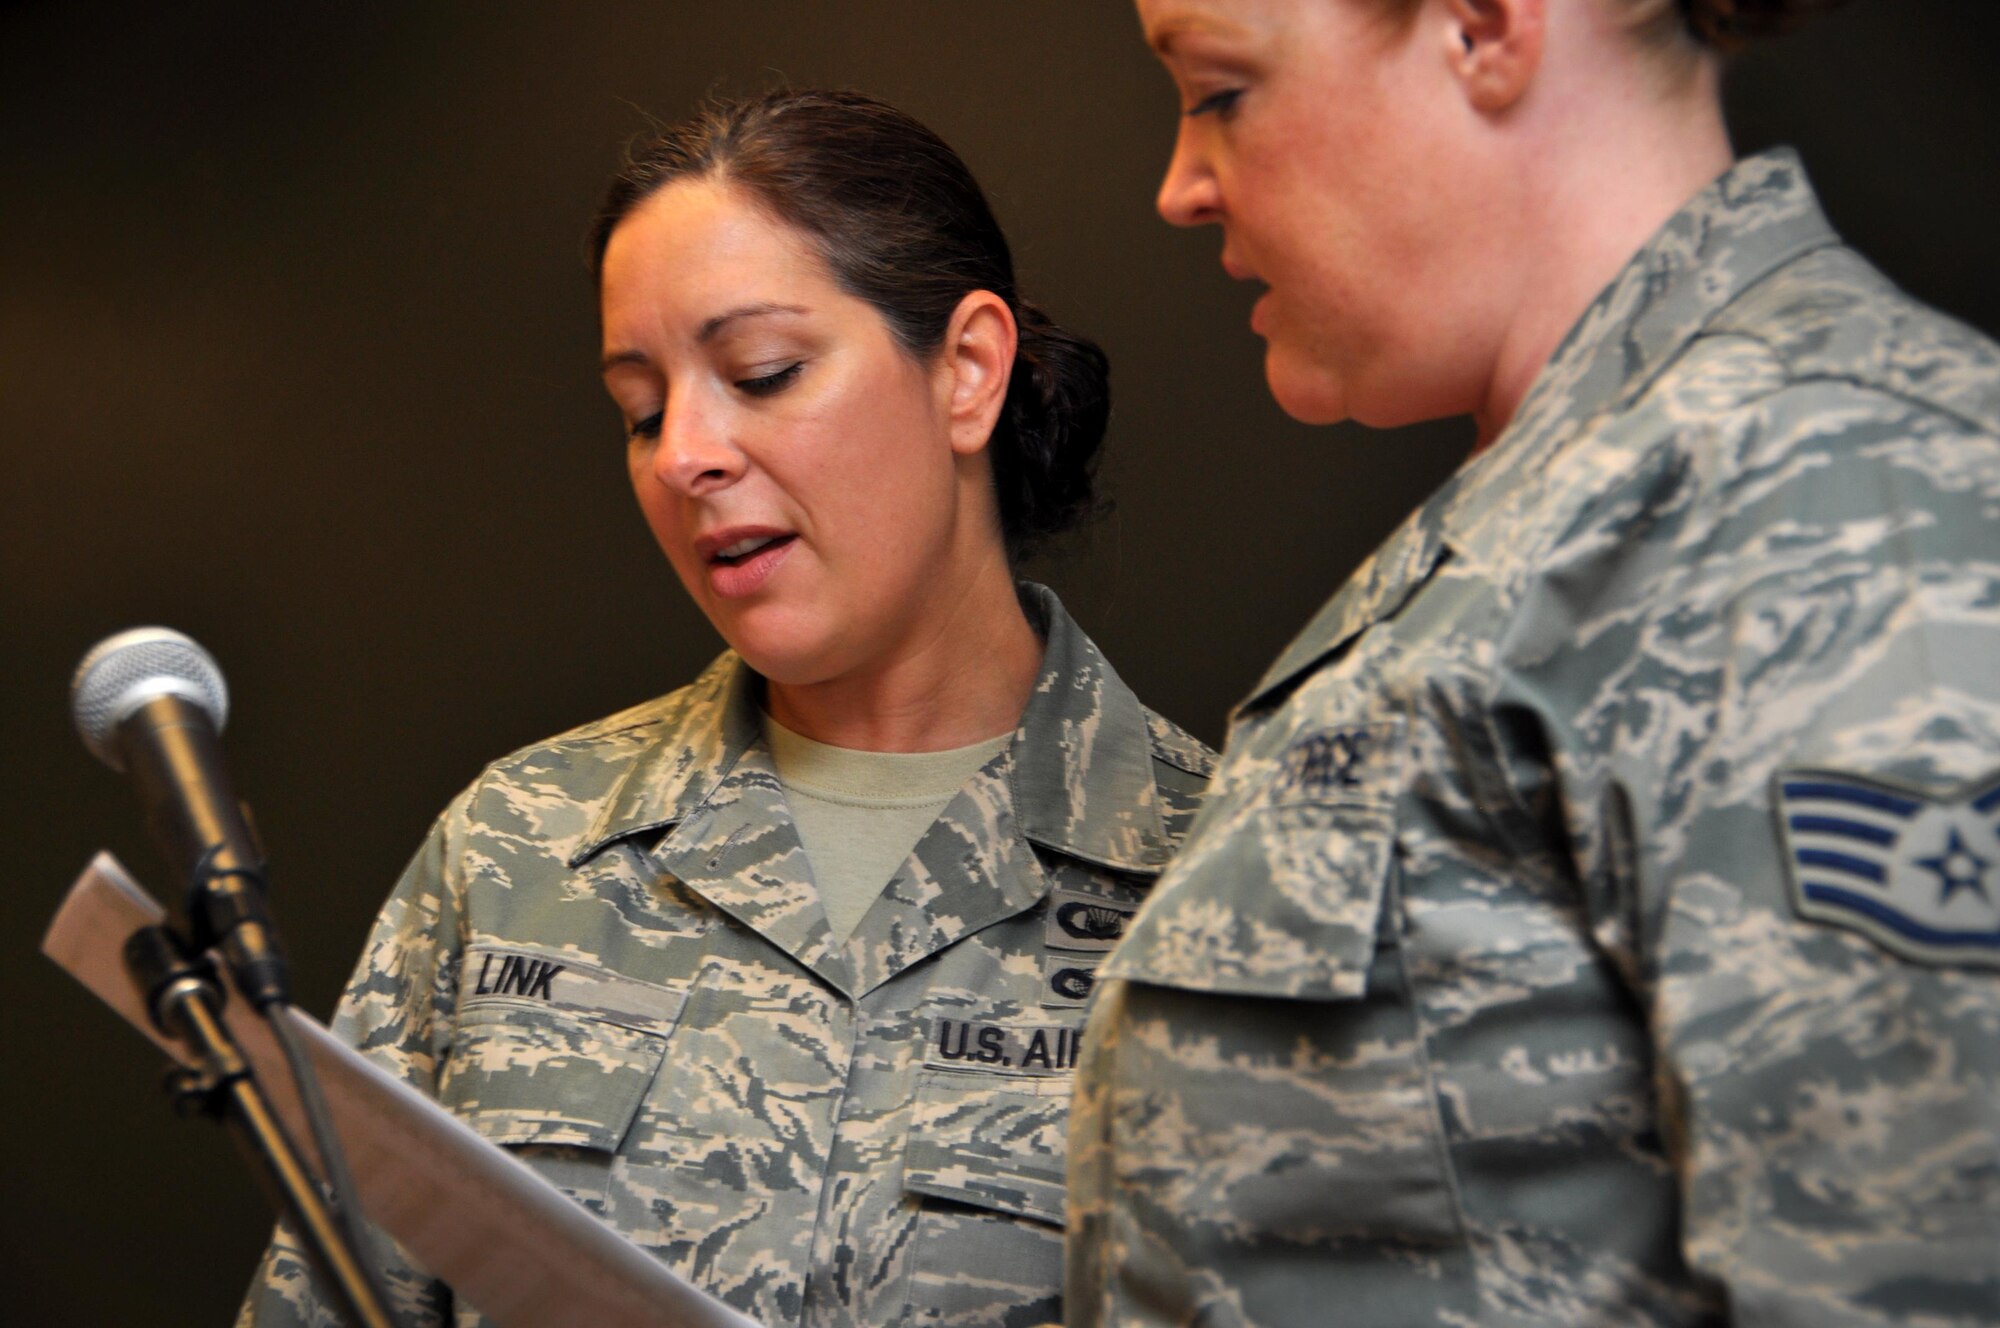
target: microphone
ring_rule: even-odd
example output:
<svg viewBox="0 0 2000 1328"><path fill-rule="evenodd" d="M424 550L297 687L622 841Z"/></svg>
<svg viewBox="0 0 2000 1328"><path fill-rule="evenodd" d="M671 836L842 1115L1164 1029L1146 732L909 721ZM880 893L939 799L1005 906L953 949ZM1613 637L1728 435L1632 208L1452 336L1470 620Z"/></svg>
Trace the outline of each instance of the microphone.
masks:
<svg viewBox="0 0 2000 1328"><path fill-rule="evenodd" d="M288 967L266 909L264 862L221 759L218 737L228 714L228 690L215 660L190 638L164 627L140 627L109 637L92 648L79 664L71 684L71 714L87 748L113 769L125 773L137 789L153 835L170 864L187 883L187 910L196 950L220 947L243 991L258 1008L289 1000Z"/></svg>

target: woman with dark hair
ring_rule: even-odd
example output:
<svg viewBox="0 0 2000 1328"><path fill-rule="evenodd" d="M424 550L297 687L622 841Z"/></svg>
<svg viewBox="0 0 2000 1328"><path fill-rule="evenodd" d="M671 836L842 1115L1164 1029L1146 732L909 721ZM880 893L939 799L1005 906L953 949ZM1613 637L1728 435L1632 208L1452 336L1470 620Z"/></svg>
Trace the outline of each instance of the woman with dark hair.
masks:
<svg viewBox="0 0 2000 1328"><path fill-rule="evenodd" d="M1300 420L1389 426L1464 412L1477 423L1477 452L1332 599L1240 706L1203 820L1104 968L1077 1079L1067 1307L1073 1324L1599 1325L2000 1323L2000 348L1901 294L1831 232L1792 153L1733 159L1718 97L1722 52L1823 5L1754 0L1138 0L1145 32L1179 87L1184 117L1157 203L1175 225L1219 224L1224 268L1267 286L1252 315L1275 399Z"/></svg>
<svg viewBox="0 0 2000 1328"><path fill-rule="evenodd" d="M1205 749L1139 703L1047 590L1014 579L1020 553L1086 515L1108 403L1103 355L1050 323L1017 293L1006 242L966 167L937 136L891 107L858 95L790 91L716 107L639 148L612 184L590 248L601 299L605 383L625 419L630 483L668 562L730 647L692 686L497 761L444 814L385 907L335 1021L336 1030L538 1169L682 1276L770 1326L1038 1322L1058 1315L1067 1090L1094 968L1185 830L1210 767ZM280 1234L245 1313L255 1324L322 1322L327 1315L294 1245ZM427 1322L478 1320L421 1272L396 1268L389 1279L404 1311Z"/></svg>

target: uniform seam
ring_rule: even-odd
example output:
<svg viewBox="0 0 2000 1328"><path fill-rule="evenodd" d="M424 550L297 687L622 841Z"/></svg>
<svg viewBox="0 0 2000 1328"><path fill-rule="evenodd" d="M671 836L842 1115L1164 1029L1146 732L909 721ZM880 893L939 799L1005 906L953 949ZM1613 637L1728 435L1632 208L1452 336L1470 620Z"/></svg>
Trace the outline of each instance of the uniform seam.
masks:
<svg viewBox="0 0 2000 1328"><path fill-rule="evenodd" d="M1471 1237L1471 1226L1453 1152L1440 1105L1442 1098L1432 1053L1433 1029L1423 1010L1410 974L1403 940L1405 917L1400 865L1391 874L1385 906L1393 909L1396 931L1394 957L1397 981L1418 1034L1417 1043L1424 1083L1425 1110L1434 1154L1450 1199L1457 1241L1471 1265L1472 1281L1469 1290L1476 1313L1482 1300L1479 1283L1479 1253ZM1391 840L1392 864L1399 849Z"/></svg>
<svg viewBox="0 0 2000 1328"><path fill-rule="evenodd" d="M1511 814L1505 816L1484 797L1474 800L1481 818L1495 832L1498 842L1510 848L1516 868L1532 863L1545 884L1558 883L1555 874L1542 870L1536 858L1541 839L1533 832L1538 824L1536 810L1511 779L1501 754L1507 750L1493 722L1509 673L1503 665L1474 669L1480 683L1474 696L1476 725L1485 749L1471 756L1474 764L1481 768L1482 784L1497 791ZM1495 577L1482 571L1482 578L1492 590L1494 625L1499 629L1496 638L1504 642L1513 629L1521 609L1523 579ZM1551 764L1551 774L1559 780L1559 773Z"/></svg>
<svg viewBox="0 0 2000 1328"><path fill-rule="evenodd" d="M1864 394L1898 404L1916 412L1950 422L1969 434L1986 439L1996 438L1996 422L1979 420L1936 400L1904 391L1882 381L1855 373L1826 370L1807 371L1796 368L1793 361L1766 338L1737 329L1701 333L1697 341L1737 340L1751 343L1763 349L1784 375L1784 381L1744 399L1734 409L1739 410L1768 401L1796 388L1817 385L1840 385Z"/></svg>
<svg viewBox="0 0 2000 1328"><path fill-rule="evenodd" d="M806 1264L800 1279L800 1323L807 1322L815 1285L827 1279L819 1273L816 1247L822 1227L827 1223L836 1171L832 1164L832 1157L842 1145L842 1126L847 1123L848 1108L854 1097L854 1082L867 1020L859 1000L842 996L849 1013L849 1028L847 1066L841 1078L839 1103L833 1111L826 1166L821 1176ZM903 1316L897 1322L906 1322L910 1311L909 1290L915 1250L906 1262L901 1299L904 1307ZM839 1302L837 1289L829 1293ZM914 1111L914 1088L910 1107Z"/></svg>
<svg viewBox="0 0 2000 1328"><path fill-rule="evenodd" d="M727 669L719 680L716 676L723 657L718 657L690 682L667 693L638 702L618 712L521 745L488 762L481 772L481 781L488 777L511 778L507 770L528 757L570 749L586 749L650 729L674 730L673 726L715 702L718 694L727 686Z"/></svg>
<svg viewBox="0 0 2000 1328"><path fill-rule="evenodd" d="M611 728L589 726L522 745L487 763L481 772L482 781L487 778L510 779L513 767L532 757L566 750L587 749L649 729L658 728L667 722L664 716L655 715Z"/></svg>

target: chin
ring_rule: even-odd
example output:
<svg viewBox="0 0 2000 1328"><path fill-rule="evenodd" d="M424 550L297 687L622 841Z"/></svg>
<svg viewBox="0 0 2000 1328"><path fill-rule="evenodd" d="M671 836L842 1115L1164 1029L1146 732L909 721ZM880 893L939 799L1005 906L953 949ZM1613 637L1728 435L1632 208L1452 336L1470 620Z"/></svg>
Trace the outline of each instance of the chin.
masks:
<svg viewBox="0 0 2000 1328"><path fill-rule="evenodd" d="M786 632L739 632L726 637L730 645L756 673L768 681L785 687L805 687L831 680L844 672L846 662L838 641L831 633L790 631Z"/></svg>
<svg viewBox="0 0 2000 1328"><path fill-rule="evenodd" d="M810 617L772 604L739 607L733 612L707 614L713 627L753 671L771 681L787 685L804 685L823 680L834 671L828 662L833 654L833 633Z"/></svg>
<svg viewBox="0 0 2000 1328"><path fill-rule="evenodd" d="M1335 376L1316 366L1301 363L1273 343L1266 351L1265 370L1267 385L1278 406L1290 417L1304 424L1328 425L1342 422L1350 418L1345 392Z"/></svg>
<svg viewBox="0 0 2000 1328"><path fill-rule="evenodd" d="M752 670L767 680L785 686L804 686L823 681L835 671L826 662L827 651L805 642L773 640L739 636L728 640L731 646Z"/></svg>
<svg viewBox="0 0 2000 1328"><path fill-rule="evenodd" d="M1458 384L1443 375L1424 376L1423 370L1433 367L1418 362L1397 366L1407 370L1400 376L1384 372L1389 366L1374 363L1363 370L1337 370L1288 353L1274 345L1267 353L1265 368L1268 387L1281 410L1303 424L1324 425L1352 422L1371 429L1392 429L1468 413L1479 398L1478 392L1454 391Z"/></svg>

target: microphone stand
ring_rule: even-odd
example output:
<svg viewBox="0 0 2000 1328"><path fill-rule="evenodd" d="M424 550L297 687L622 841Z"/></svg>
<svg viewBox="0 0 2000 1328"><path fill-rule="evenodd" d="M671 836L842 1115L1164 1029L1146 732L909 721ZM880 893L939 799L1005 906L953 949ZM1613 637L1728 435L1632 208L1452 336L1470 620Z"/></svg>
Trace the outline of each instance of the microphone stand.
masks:
<svg viewBox="0 0 2000 1328"><path fill-rule="evenodd" d="M283 1217L301 1237L314 1264L330 1284L347 1318L365 1328L395 1328L346 1230L327 1203L295 1146L288 1138L221 1015L226 995L207 956L195 956L180 935L164 924L135 931L124 946L124 963L147 997L147 1009L157 1027L195 1052L199 1067L176 1071L174 1089L177 1105L192 1105L227 1125Z"/></svg>

